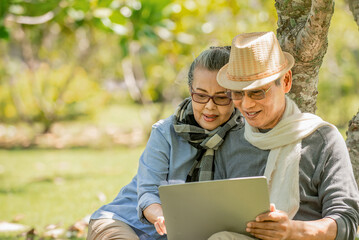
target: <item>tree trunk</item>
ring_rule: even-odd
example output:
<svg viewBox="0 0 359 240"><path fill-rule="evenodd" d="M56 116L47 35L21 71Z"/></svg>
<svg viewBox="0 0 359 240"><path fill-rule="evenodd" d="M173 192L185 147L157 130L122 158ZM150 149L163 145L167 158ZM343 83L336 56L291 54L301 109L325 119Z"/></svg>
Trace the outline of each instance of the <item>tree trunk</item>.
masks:
<svg viewBox="0 0 359 240"><path fill-rule="evenodd" d="M349 123L349 127L347 133L347 138L346 142L349 152L353 167L354 174L358 185L359 185L359 110L358 112Z"/></svg>
<svg viewBox="0 0 359 240"><path fill-rule="evenodd" d="M354 19L358 26L359 26L359 1L357 0L347 0L347 2L349 5L349 7L352 13L353 13Z"/></svg>
<svg viewBox="0 0 359 240"><path fill-rule="evenodd" d="M275 5L278 15L278 23L277 36L283 50L292 54L295 58L296 62L293 68L293 84L291 92L289 96L295 101L303 112L308 112L315 113L316 105L318 74L325 54L326 54L328 43L327 37L331 19L334 12L334 0L295 0L291 1L285 0L277 0ZM354 172L359 186L359 111L349 124L346 143L350 154ZM357 24L359 25L359 0L346 0Z"/></svg>
<svg viewBox="0 0 359 240"><path fill-rule="evenodd" d="M347 138L346 143L348 148L352 163L355 177L358 185L359 185L359 110L358 112L349 123L349 127L347 133ZM359 28L359 1L357 0L347 0L347 2L352 13L353 13L354 19L358 26Z"/></svg>
<svg viewBox="0 0 359 240"><path fill-rule="evenodd" d="M315 113L316 109L318 74L325 54L326 54L328 43L327 37L331 18L334 11L334 0L295 0L291 1L285 0L277 0L275 5L278 15L278 23L277 36L283 50L292 54L296 61L295 65L292 69L293 73L293 83L291 91L289 95L297 104L300 109L304 112L308 112Z"/></svg>

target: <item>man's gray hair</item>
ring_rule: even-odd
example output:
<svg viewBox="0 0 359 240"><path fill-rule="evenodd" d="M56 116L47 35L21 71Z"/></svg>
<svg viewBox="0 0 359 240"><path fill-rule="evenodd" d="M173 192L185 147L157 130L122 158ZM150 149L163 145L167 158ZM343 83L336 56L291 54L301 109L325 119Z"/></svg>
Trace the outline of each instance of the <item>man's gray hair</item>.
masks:
<svg viewBox="0 0 359 240"><path fill-rule="evenodd" d="M194 70L197 68L201 68L206 69L210 71L217 71L223 67L224 65L228 63L229 59L230 51L230 47L210 47L210 49L208 49L202 52L192 63L189 70L188 75L188 84L191 88L194 78L193 80Z"/></svg>

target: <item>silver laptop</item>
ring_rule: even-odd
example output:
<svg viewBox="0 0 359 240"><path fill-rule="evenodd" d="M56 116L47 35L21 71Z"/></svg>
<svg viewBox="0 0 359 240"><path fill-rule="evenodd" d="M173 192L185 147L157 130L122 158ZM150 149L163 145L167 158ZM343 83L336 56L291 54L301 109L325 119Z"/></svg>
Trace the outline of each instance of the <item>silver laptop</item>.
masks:
<svg viewBox="0 0 359 240"><path fill-rule="evenodd" d="M245 230L247 222L254 220L257 215L269 211L270 204L266 177L259 177L237 178L232 179L208 181L190 183L167 185L163 185L159 187L159 192L166 224L168 240L206 240L213 234L222 231L230 231L245 234L249 236Z"/></svg>

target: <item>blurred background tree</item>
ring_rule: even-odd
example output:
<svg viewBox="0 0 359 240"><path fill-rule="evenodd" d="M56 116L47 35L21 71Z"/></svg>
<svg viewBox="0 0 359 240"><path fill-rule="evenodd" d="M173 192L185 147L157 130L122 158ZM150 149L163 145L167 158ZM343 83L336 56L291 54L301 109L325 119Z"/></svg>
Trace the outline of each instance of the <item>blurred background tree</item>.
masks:
<svg viewBox="0 0 359 240"><path fill-rule="evenodd" d="M0 116L0 122L13 125L26 123L41 134L50 132L54 124L89 118L112 106L129 104L142 106L140 118L145 130L158 119L166 116L165 107L169 105L171 110L182 99L187 96L186 77L188 67L194 57L207 47L215 45L230 45L233 37L241 32L256 31L277 31L277 14L273 1L260 0L244 2L239 1L189 0L150 0L146 1L130 0L54 0L48 1L2 0L0 4ZM329 47L319 74L317 112L323 118L336 124L344 133L353 114L357 112L359 99L358 60L359 62L358 32L348 7L343 1L338 0L329 32Z"/></svg>

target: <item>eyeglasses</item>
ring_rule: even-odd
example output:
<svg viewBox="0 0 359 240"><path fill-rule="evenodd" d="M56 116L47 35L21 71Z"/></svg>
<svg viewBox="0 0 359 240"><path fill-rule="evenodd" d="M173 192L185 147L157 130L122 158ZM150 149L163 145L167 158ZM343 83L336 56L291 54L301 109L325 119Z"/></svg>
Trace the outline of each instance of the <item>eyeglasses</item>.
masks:
<svg viewBox="0 0 359 240"><path fill-rule="evenodd" d="M211 96L203 93L199 93L193 92L193 89L191 89L191 92L192 100L195 102L203 104L208 103L211 98L212 100L216 105L223 106L227 105L231 103L232 99L228 96L229 93L226 93L227 95L216 95Z"/></svg>
<svg viewBox="0 0 359 240"><path fill-rule="evenodd" d="M266 90L261 89L263 90L244 91L233 91L233 90L229 92L231 97L231 99L236 100L242 100L246 92L248 97L254 100L260 100L265 98L266 96L266 94L271 88L274 84L273 84Z"/></svg>

